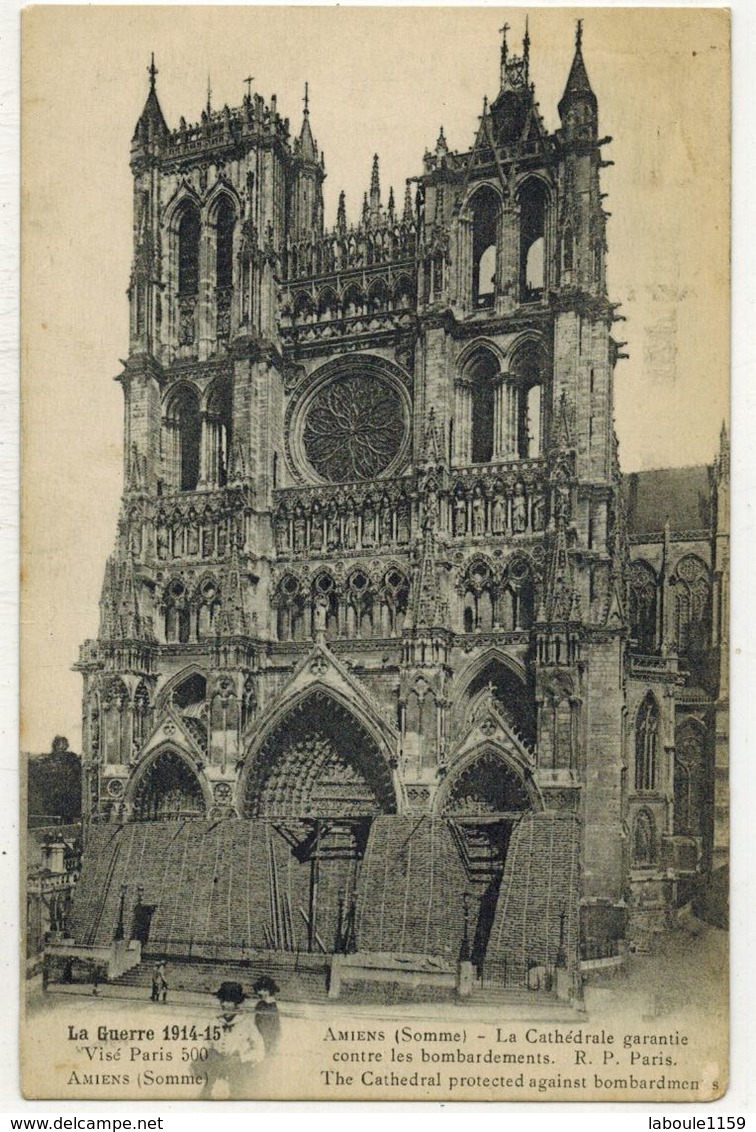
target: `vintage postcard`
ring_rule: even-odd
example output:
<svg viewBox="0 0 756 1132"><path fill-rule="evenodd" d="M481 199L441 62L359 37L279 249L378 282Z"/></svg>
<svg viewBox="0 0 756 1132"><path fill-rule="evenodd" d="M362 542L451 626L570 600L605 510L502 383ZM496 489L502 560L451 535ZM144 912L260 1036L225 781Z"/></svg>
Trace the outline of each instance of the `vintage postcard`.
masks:
<svg viewBox="0 0 756 1132"><path fill-rule="evenodd" d="M26 918L21 1041L24 1096L55 1099L598 1100L697 1102L720 1098L728 1086L729 14L723 9L39 7L23 16L23 734Z"/></svg>

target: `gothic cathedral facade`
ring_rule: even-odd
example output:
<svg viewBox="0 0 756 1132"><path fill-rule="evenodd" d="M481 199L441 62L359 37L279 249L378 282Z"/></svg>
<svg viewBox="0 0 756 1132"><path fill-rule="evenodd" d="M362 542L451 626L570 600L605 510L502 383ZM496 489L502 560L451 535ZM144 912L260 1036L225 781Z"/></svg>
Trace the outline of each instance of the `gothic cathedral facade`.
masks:
<svg viewBox="0 0 756 1132"><path fill-rule="evenodd" d="M342 193L334 228L324 225L324 171L307 104L298 136L271 103L250 91L238 109L206 110L198 124L168 128L159 104L153 65L148 96L132 140L134 239L128 359L119 378L125 399L124 490L115 549L106 569L99 638L82 647L87 852L71 930L80 943L106 938L126 910L144 947L172 956L346 950L426 956L451 965L467 947L479 969L528 971L584 961L646 940L726 855L727 440L712 467L621 477L613 425L616 308L606 289L606 217L600 185L605 150L579 29L555 133L546 132L534 98L527 32L520 56L501 46L500 91L484 108L469 152L450 152L443 131L400 201L382 195L377 156L358 223L349 223Z"/></svg>

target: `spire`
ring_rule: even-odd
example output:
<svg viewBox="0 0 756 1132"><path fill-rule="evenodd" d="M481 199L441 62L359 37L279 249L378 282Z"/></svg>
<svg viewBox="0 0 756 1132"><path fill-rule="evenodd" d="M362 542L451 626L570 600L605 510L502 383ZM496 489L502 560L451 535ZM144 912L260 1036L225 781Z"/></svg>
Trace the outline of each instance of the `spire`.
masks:
<svg viewBox="0 0 756 1132"><path fill-rule="evenodd" d="M409 180L407 180L405 188L405 193L403 215L403 222L406 224L411 224L413 220L413 213L411 189L411 185Z"/></svg>
<svg viewBox="0 0 756 1132"><path fill-rule="evenodd" d="M564 93L558 107L560 117L564 118L566 110L572 102L583 99L588 100L595 114L597 107L597 101L589 80L582 53L582 19L578 19L576 27L575 50L570 71Z"/></svg>
<svg viewBox="0 0 756 1132"><path fill-rule="evenodd" d="M720 483L729 480L730 460L730 444L728 432L725 421L723 421L720 433L720 444L718 456L715 462L715 472Z"/></svg>
<svg viewBox="0 0 756 1132"><path fill-rule="evenodd" d="M436 558L436 548L435 525L432 517L427 517L424 526L423 545L413 585L412 613L413 617L413 629L443 627L446 622L446 612L441 594Z"/></svg>
<svg viewBox="0 0 756 1132"><path fill-rule="evenodd" d="M435 467L439 464L441 447L439 443L438 430L435 415L435 408L431 406L428 415L425 431L422 452L421 463L426 466Z"/></svg>
<svg viewBox="0 0 756 1132"><path fill-rule="evenodd" d="M339 195L337 215L337 228L340 233L344 233L347 226L345 200L345 192L342 190Z"/></svg>
<svg viewBox="0 0 756 1132"><path fill-rule="evenodd" d="M368 196L366 191L363 198L362 215L362 221L364 226L367 226L370 218L370 209L368 201Z"/></svg>
<svg viewBox="0 0 756 1132"><path fill-rule="evenodd" d="M232 532L230 561L226 571L225 582L223 589L223 599L219 626L220 636L243 636L247 634L247 620L244 601L244 595L239 554L238 532Z"/></svg>
<svg viewBox="0 0 756 1132"><path fill-rule="evenodd" d="M113 555L107 559L100 600L100 639L111 640L116 636L115 629L116 616L115 603L115 565Z"/></svg>
<svg viewBox="0 0 756 1132"><path fill-rule="evenodd" d="M160 106L156 90L156 77L158 73L152 52L151 62L148 68L149 80L149 92L142 113L137 123L133 137L132 143L146 149L153 145L161 146L167 138L169 131Z"/></svg>
<svg viewBox="0 0 756 1132"><path fill-rule="evenodd" d="M529 82L529 74L530 42L528 17L526 13L525 22L525 30L523 40L523 55L524 75L526 86Z"/></svg>
<svg viewBox="0 0 756 1132"><path fill-rule="evenodd" d="M313 136L310 124L309 105L309 85L306 81L303 102L304 106L303 113L303 119L299 139L300 154L303 160L314 163L318 161L317 148Z"/></svg>
<svg viewBox="0 0 756 1132"><path fill-rule="evenodd" d="M379 166L379 159L378 154L374 154L371 175L369 204L371 217L375 219L378 215L380 210L380 189Z"/></svg>
<svg viewBox="0 0 756 1132"><path fill-rule="evenodd" d="M547 579L546 612L549 621L563 622L569 621L574 610L574 600L571 565L567 548L564 522L559 520L557 528L556 543L553 550Z"/></svg>
<svg viewBox="0 0 756 1132"><path fill-rule="evenodd" d="M445 136L443 126L441 126L438 138L436 144L436 151L435 149L436 156L439 160L449 152L448 145Z"/></svg>
<svg viewBox="0 0 756 1132"><path fill-rule="evenodd" d="M142 637L142 620L140 612L132 559L130 555L126 555L122 571L118 612L118 620L119 636L125 640L136 640Z"/></svg>
<svg viewBox="0 0 756 1132"><path fill-rule="evenodd" d="M395 202L393 186L390 186L387 213L389 222L393 224L395 217Z"/></svg>
<svg viewBox="0 0 756 1132"><path fill-rule="evenodd" d="M499 30L502 36L502 40L500 52L500 88L504 89L507 79L507 65L508 55L507 32L510 28L510 24L506 22Z"/></svg>
<svg viewBox="0 0 756 1132"><path fill-rule="evenodd" d="M521 92L527 90L528 84L529 56L530 40L526 20L526 28L523 43L523 56L510 55L507 40L507 33L510 28L509 24L505 23L500 30L502 37L502 41L500 53L500 90L494 105L498 105L502 94L518 91Z"/></svg>

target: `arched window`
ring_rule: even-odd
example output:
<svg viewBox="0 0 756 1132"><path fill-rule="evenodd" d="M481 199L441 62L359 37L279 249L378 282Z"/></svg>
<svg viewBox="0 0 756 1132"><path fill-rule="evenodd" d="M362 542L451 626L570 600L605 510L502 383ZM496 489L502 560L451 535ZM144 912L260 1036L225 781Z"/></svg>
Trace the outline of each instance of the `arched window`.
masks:
<svg viewBox="0 0 756 1132"><path fill-rule="evenodd" d="M543 348L539 342L531 341L525 343L517 350L510 364L509 427L515 434L509 438L508 446L519 459L531 459L539 457L543 450L544 423L543 418L543 396L546 359Z"/></svg>
<svg viewBox="0 0 756 1132"><path fill-rule="evenodd" d="M228 483L231 454L232 432L232 393L230 381L226 378L216 382L208 398L207 421L207 456L208 460L207 481L210 486L224 486Z"/></svg>
<svg viewBox="0 0 756 1132"><path fill-rule="evenodd" d="M326 288L320 295L318 301L318 319L321 321L332 321L339 318L339 308L337 296L331 288Z"/></svg>
<svg viewBox="0 0 756 1132"><path fill-rule="evenodd" d="M219 586L214 577L206 577L200 582L195 595L195 601L197 608L197 639L205 639L215 635L215 620L220 607L221 595Z"/></svg>
<svg viewBox="0 0 756 1132"><path fill-rule="evenodd" d="M306 634L305 617L305 600L298 578L291 574L286 574L281 580L277 590L276 599L278 607L277 628L279 641L303 640Z"/></svg>
<svg viewBox="0 0 756 1132"><path fill-rule="evenodd" d="M361 288L357 285L353 284L346 289L343 299L343 313L345 318L350 318L363 315L367 304L365 295Z"/></svg>
<svg viewBox="0 0 756 1132"><path fill-rule="evenodd" d="M679 562L674 576L675 628L676 645L679 652L684 655L700 653L708 648L710 629L711 592L709 570L703 561L695 555L686 555Z"/></svg>
<svg viewBox="0 0 756 1132"><path fill-rule="evenodd" d="M642 561L636 561L631 564L629 582L629 615L631 636L636 643L637 650L643 654L652 654L656 651L657 631L657 605L658 583L656 574L650 565Z"/></svg>
<svg viewBox="0 0 756 1132"><path fill-rule="evenodd" d="M636 815L633 832L633 863L637 865L649 865L654 863L656 859L656 840L653 819L647 810L642 810Z"/></svg>
<svg viewBox="0 0 756 1132"><path fill-rule="evenodd" d="M703 730L697 722L690 720L682 724L676 734L676 743L674 773L674 832L679 835L700 836L702 831L703 785L705 778L705 747Z"/></svg>
<svg viewBox="0 0 756 1132"><path fill-rule="evenodd" d="M335 639L339 634L339 602L334 577L327 571L322 571L314 580L312 584L312 603L313 637L321 624L327 639Z"/></svg>
<svg viewBox="0 0 756 1132"><path fill-rule="evenodd" d="M151 716L151 707L149 691L144 681L140 681L135 691L133 709L133 747L138 751L146 740L148 736Z"/></svg>
<svg viewBox="0 0 756 1132"><path fill-rule="evenodd" d="M381 635L386 637L401 635L404 625L408 606L409 594L409 583L405 574L396 567L392 567L386 573L383 580L381 615Z"/></svg>
<svg viewBox="0 0 756 1132"><path fill-rule="evenodd" d="M199 288L199 255L200 221L199 213L195 207L190 205L186 207L181 217L178 228L178 291L181 296L197 295Z"/></svg>
<svg viewBox="0 0 756 1132"><path fill-rule="evenodd" d="M182 757L171 751L160 753L139 781L134 798L134 816L136 821L176 820L202 817L206 810L201 786L196 775Z"/></svg>
<svg viewBox="0 0 756 1132"><path fill-rule="evenodd" d="M492 461L494 449L494 430L496 379L499 372L499 362L489 350L482 350L466 365L465 374L470 383L471 413L471 458L473 463L485 463Z"/></svg>
<svg viewBox="0 0 756 1132"><path fill-rule="evenodd" d="M219 202L216 214L216 287L220 289L226 289L233 286L233 242L235 219L234 209L230 201L224 195Z"/></svg>
<svg viewBox="0 0 756 1132"><path fill-rule="evenodd" d="M547 193L544 185L538 179L530 178L522 186L519 193L520 213L520 294L523 302L533 301L541 297L545 284L545 232Z"/></svg>
<svg viewBox="0 0 756 1132"><path fill-rule="evenodd" d="M659 711L655 698L649 693L639 708L636 719L635 740L635 789L642 792L655 790L657 786L659 739Z"/></svg>
<svg viewBox="0 0 756 1132"><path fill-rule="evenodd" d="M533 746L536 736L536 708L534 691L531 684L526 684L510 667L497 657L491 657L471 680L464 693L463 710L459 718L466 722L471 705L481 693L491 691L501 712L508 721L514 733L528 746Z"/></svg>
<svg viewBox="0 0 756 1132"><path fill-rule="evenodd" d="M501 603L503 607L498 618L503 628L518 630L529 629L532 625L535 612L535 590L532 570L529 562L525 557L515 556L507 567L505 595L509 598ZM507 625L503 615L511 611L511 625Z"/></svg>
<svg viewBox="0 0 756 1132"><path fill-rule="evenodd" d="M174 578L166 588L164 601L165 615L165 639L167 643L189 643L191 631L190 606L185 584L178 578Z"/></svg>
<svg viewBox="0 0 756 1132"><path fill-rule="evenodd" d="M357 570L349 577L346 588L348 600L346 613L347 619L347 635L351 637L369 638L374 635L373 624L374 596L372 586L368 576L363 570Z"/></svg>
<svg viewBox="0 0 756 1132"><path fill-rule="evenodd" d="M191 491L195 490L198 484L200 471L200 456L201 422L198 394L193 387L182 385L170 402L166 420L167 428L167 476L172 485L180 490Z"/></svg>
<svg viewBox="0 0 756 1132"><path fill-rule="evenodd" d="M104 755L106 763L129 763L130 753L129 720L131 703L128 690L123 680L119 677L112 677L105 685L101 699L102 719L104 727Z"/></svg>
<svg viewBox="0 0 756 1132"><path fill-rule="evenodd" d="M483 631L488 633L493 627L493 616L495 597L495 585L491 565L484 559L475 559L470 563L465 572L463 584L463 626L465 632Z"/></svg>
<svg viewBox="0 0 756 1132"><path fill-rule="evenodd" d="M471 209L473 221L473 250L472 261L473 267L472 290L473 307L477 309L493 308L496 289L496 262L500 208L500 202L497 194L490 188L485 186L474 194L471 203Z"/></svg>

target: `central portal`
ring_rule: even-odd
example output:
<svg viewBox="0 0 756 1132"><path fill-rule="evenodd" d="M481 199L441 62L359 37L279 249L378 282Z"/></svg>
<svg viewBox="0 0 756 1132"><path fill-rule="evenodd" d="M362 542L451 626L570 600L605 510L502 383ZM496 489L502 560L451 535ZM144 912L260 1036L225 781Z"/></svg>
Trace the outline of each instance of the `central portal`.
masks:
<svg viewBox="0 0 756 1132"><path fill-rule="evenodd" d="M317 691L309 695L296 706L272 729L254 758L248 777L244 798L244 816L266 818L360 818L396 812L395 794L388 764L375 739L350 710L325 691Z"/></svg>

